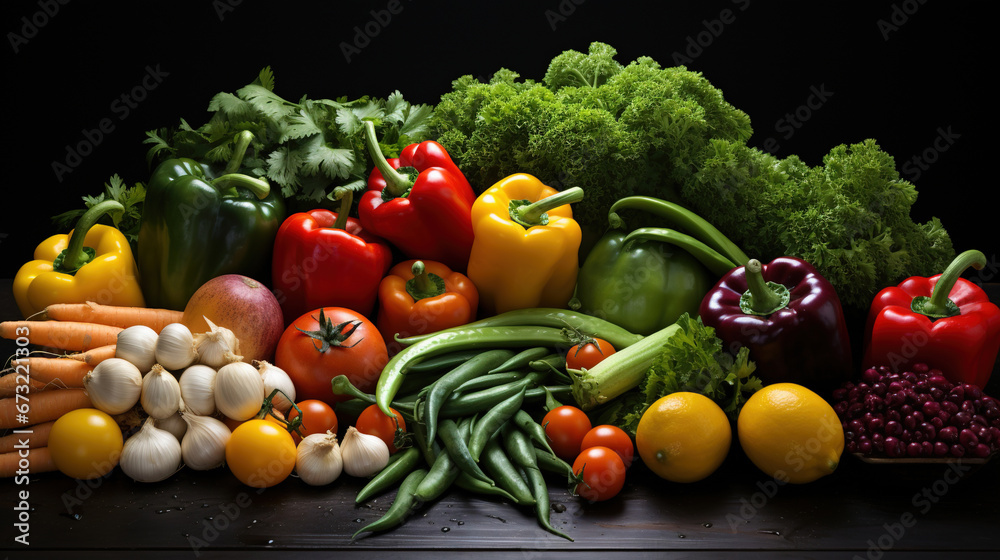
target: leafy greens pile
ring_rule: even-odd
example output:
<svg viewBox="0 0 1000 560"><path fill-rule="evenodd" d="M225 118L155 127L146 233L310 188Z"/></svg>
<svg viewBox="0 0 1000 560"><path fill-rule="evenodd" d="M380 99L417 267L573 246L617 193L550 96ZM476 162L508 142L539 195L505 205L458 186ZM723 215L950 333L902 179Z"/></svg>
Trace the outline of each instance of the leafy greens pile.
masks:
<svg viewBox="0 0 1000 560"><path fill-rule="evenodd" d="M375 123L381 149L386 157L395 157L406 145L428 139L428 124L433 112L433 106L409 104L398 90L383 100L366 96L353 100L310 99L306 95L294 102L280 97L274 90L275 81L271 68L263 69L254 81L232 93L220 92L211 99L207 109L213 113L206 123L195 129L182 118L178 126L147 132L146 143L151 144L147 157L150 161L166 157L187 157L208 163L224 164L231 157L235 134L245 129L252 132L255 138L251 145L254 154L244 159L244 172L276 182L287 202L297 201L310 208L332 199L333 188L342 187L355 191L365 190L368 175L373 167L362 133L364 119Z"/></svg>
<svg viewBox="0 0 1000 560"><path fill-rule="evenodd" d="M616 50L596 41L586 54L569 50L553 58L542 81L524 79L509 69L499 69L486 84L468 75L457 79L435 108L431 133L447 150L480 193L507 174L529 172L555 188L582 187L586 198L573 209L585 232L600 234L607 226L607 210L619 198L632 195L656 196L682 204L709 220L746 252L763 261L786 255L807 259L834 285L844 307L864 312L877 291L910 275L930 275L942 271L954 256L950 238L937 218L918 225L909 216L916 197L916 187L900 178L893 159L872 141L834 147L819 166L811 167L795 156L779 159L746 144L752 133L749 116L725 101L721 93L700 74L682 66L665 68L646 56L624 65L615 60Z"/></svg>
<svg viewBox="0 0 1000 560"><path fill-rule="evenodd" d="M735 356L724 349L722 340L717 337L713 328L704 325L700 317L693 318L685 312L676 322L680 329L670 336L638 387L617 397L598 414L598 422L616 425L634 436L637 425L646 409L661 397L677 392L692 392L702 394L716 402L732 421L736 420L743 404L757 390L763 386L761 380L753 374L757 367L750 359L748 347L741 347Z"/></svg>

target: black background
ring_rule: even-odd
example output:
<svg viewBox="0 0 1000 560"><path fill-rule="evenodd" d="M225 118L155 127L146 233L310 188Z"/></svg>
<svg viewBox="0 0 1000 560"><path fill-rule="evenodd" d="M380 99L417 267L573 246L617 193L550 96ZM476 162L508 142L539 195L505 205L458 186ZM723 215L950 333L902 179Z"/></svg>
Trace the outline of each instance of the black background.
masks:
<svg viewBox="0 0 1000 560"><path fill-rule="evenodd" d="M551 58L567 49L585 51L592 40L607 42L618 49L620 63L648 55L667 67L682 62L705 75L737 107L748 113L755 130L751 143L763 147L770 137L779 143L778 156L795 153L814 166L832 146L873 138L895 159L903 177L916 183L920 196L911 213L916 222L940 216L958 251L976 247L997 263L993 193L995 103L994 92L993 4L934 1L786 3L755 0L644 3L592 0L546 0L530 2L423 2L399 0L392 15L389 1L256 3L234 0L177 4L39 0L4 3L4 133L7 207L0 231L3 277L11 277L43 238L57 232L50 217L81 205L80 195L100 193L109 176L118 172L129 184L147 179L145 130L176 125L181 117L197 127L208 119L207 104L214 93L234 90L252 81L261 68L270 64L276 77L276 92L286 98L384 97L398 88L410 102L434 104L456 78L467 73L484 79L502 66L540 80ZM114 125L60 182L52 167L108 118ZM150 67L166 74L126 116L118 98L141 84ZM932 148L941 131L949 131L954 141L919 175L908 161ZM790 136L780 120L797 111L810 116ZM815 110L803 110L815 89L830 94ZM989 268L978 277L993 280Z"/></svg>

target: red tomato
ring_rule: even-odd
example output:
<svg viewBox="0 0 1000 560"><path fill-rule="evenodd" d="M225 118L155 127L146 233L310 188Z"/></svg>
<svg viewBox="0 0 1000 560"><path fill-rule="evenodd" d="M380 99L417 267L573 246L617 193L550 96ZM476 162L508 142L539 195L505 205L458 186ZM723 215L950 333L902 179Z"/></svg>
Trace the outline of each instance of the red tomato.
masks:
<svg viewBox="0 0 1000 560"><path fill-rule="evenodd" d="M599 446L607 447L615 451L621 458L626 468L630 466L634 456L634 446L632 440L624 430L612 425L601 425L593 428L585 435L582 441L580 452L584 451L589 448Z"/></svg>
<svg viewBox="0 0 1000 560"><path fill-rule="evenodd" d="M359 416L356 422L355 427L359 432L378 437L386 443L389 449L390 453L395 453L397 449L394 444L398 424L398 429L405 433L406 425L402 416L397 410L389 408L396 416L394 419L384 414L378 406L373 404L366 408Z"/></svg>
<svg viewBox="0 0 1000 560"><path fill-rule="evenodd" d="M582 477L583 481L577 485L576 494L588 500L594 502L607 500L617 495L624 486L626 467L617 453L611 449L601 446L591 447L580 453L573 463L573 472Z"/></svg>
<svg viewBox="0 0 1000 560"><path fill-rule="evenodd" d="M275 356L275 365L283 369L291 378L295 387L297 397L303 399L317 399L331 405L350 397L334 395L331 388L331 379L340 373L346 375L354 386L365 393L373 393L382 370L388 361L387 349L383 338L373 323L361 314L350 309L339 307L325 307L299 317L289 325L279 340Z"/></svg>
<svg viewBox="0 0 1000 560"><path fill-rule="evenodd" d="M303 437L316 433L325 434L328 430L335 434L338 430L338 421L334 410L328 403L315 399L310 399L295 404L302 412L302 421L301 430L303 435L301 438L296 432L291 432L296 445L300 442ZM292 421L300 415L293 406L289 411L288 420Z"/></svg>
<svg viewBox="0 0 1000 560"><path fill-rule="evenodd" d="M593 427L589 418L580 408L569 405L564 405L551 409L543 418L541 424L544 428L551 447L557 456L567 461L571 461L579 454L582 441L585 435Z"/></svg>
<svg viewBox="0 0 1000 560"><path fill-rule="evenodd" d="M611 355L616 351L611 344L604 340L597 338L592 338L582 343L574 346L567 352L566 363L567 368L576 370L593 368L599 362Z"/></svg>

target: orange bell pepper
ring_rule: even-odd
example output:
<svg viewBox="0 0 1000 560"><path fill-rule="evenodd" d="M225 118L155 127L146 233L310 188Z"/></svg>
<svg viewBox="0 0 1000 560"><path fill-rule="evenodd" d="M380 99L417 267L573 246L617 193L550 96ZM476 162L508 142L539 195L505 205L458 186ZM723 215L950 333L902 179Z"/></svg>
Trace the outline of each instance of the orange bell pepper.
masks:
<svg viewBox="0 0 1000 560"><path fill-rule="evenodd" d="M434 261L407 260L396 264L380 282L378 294L380 304L376 322L377 328L386 340L391 355L402 347L395 341L394 336L405 337L436 332L448 328L464 325L475 320L479 299L477 287L464 275L451 270L447 265Z"/></svg>

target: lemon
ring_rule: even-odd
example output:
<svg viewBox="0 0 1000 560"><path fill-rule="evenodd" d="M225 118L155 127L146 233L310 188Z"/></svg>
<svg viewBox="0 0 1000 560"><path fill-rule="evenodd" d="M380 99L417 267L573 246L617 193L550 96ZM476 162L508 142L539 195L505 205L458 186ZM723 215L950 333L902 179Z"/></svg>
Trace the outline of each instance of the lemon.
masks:
<svg viewBox="0 0 1000 560"><path fill-rule="evenodd" d="M753 394L744 405L737 420L737 429L739 441L748 458L762 471L778 480L797 484L810 482L832 473L838 466L845 443L842 425L835 411L827 401L806 387L792 383L775 383L764 387Z"/></svg>
<svg viewBox="0 0 1000 560"><path fill-rule="evenodd" d="M685 483L699 481L709 476L724 462L730 448L732 437L732 429L728 418L719 405L704 395L691 392L676 392L658 399L642 415L636 429L636 447L644 463L657 475L669 481Z"/></svg>

